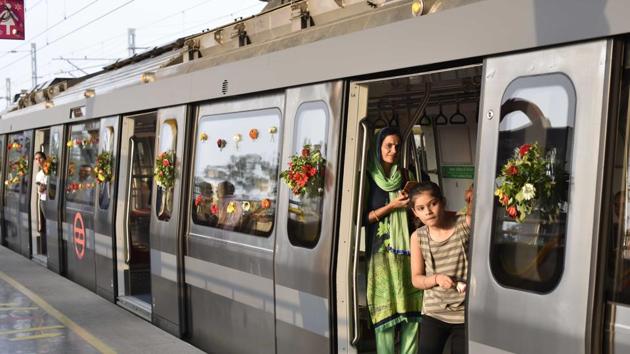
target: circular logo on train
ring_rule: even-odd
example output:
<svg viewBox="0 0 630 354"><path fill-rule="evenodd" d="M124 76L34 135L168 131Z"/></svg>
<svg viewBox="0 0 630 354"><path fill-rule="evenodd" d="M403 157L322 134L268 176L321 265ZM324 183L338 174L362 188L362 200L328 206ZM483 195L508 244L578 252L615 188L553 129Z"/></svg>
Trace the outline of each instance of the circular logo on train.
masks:
<svg viewBox="0 0 630 354"><path fill-rule="evenodd" d="M73 230L74 250L77 257L80 261L84 257L85 253L85 245L86 241L84 224L81 213L77 212L75 215L73 225Z"/></svg>

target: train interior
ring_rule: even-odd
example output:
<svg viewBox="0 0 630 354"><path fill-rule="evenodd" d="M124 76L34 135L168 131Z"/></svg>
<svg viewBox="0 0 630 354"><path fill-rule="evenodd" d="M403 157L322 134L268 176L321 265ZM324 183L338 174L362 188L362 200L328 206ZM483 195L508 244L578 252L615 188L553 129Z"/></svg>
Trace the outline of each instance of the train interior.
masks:
<svg viewBox="0 0 630 354"><path fill-rule="evenodd" d="M38 173L32 173L32 185L37 187L31 189L31 242L33 259L43 265L47 265L47 239L45 215L41 204L40 193L38 189L36 177ZM50 129L42 129L36 131L34 141L35 151L42 151L46 156L50 155L49 149L50 133ZM45 190L45 195L48 196L49 191ZM37 171L38 166L35 167Z"/></svg>
<svg viewBox="0 0 630 354"><path fill-rule="evenodd" d="M471 66L416 75L375 80L364 83L368 89L368 102L367 113L368 127L373 133L387 126L397 126L403 136L401 162L413 175L430 180L440 185L447 200L447 209L453 211L462 211L465 207L464 193L473 184L478 118L478 109L480 102L481 78L482 66ZM371 353L376 351L373 329L371 325L366 296L367 290L367 268L365 242L365 237L362 237L359 267L359 299L361 340L358 346L361 353Z"/></svg>
<svg viewBox="0 0 630 354"><path fill-rule="evenodd" d="M156 129L156 113L152 112L126 118L126 123L122 133L128 144L127 154L121 153L122 159L127 158L125 172L121 167L121 176L127 179L127 204L124 209L124 236L119 244L118 254L124 254L123 260L118 259L119 275L122 268L122 277L118 277L118 302L123 306L150 319L151 307L150 236L149 236L153 183L154 153Z"/></svg>

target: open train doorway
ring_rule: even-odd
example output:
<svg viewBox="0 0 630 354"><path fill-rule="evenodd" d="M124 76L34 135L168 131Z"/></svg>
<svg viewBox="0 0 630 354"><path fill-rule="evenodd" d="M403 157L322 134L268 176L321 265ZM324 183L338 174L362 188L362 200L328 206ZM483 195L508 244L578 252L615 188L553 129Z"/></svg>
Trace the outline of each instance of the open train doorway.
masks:
<svg viewBox="0 0 630 354"><path fill-rule="evenodd" d="M49 157L50 153L49 149L50 135L50 129L40 129L35 132L34 143L34 163L32 173L32 179L31 202L30 206L31 210L31 229L32 259L43 266L47 266L47 230L46 226L45 203L52 191L48 191L48 177L51 172L52 161Z"/></svg>
<svg viewBox="0 0 630 354"><path fill-rule="evenodd" d="M370 159L375 148L376 134L385 127L396 127L402 136L398 162L409 172L405 178L432 181L440 186L447 201L446 209L461 214L466 206L465 193L472 185L475 172L475 165L482 65L460 67L418 74L356 82L351 87L350 120L356 119L358 136L357 163L357 191L352 202L358 209L353 224L366 226L370 202L370 178L367 172ZM352 304L352 324L349 328L349 344L360 353L376 353L375 324L369 309L368 293L376 294L378 285L368 282L368 272L371 255L380 244L374 240L373 227L357 227L349 244L358 246L356 252L350 246L349 263L350 282L347 293ZM420 310L406 312L404 316L418 316ZM411 234L418 223L416 221L409 226ZM384 321L397 318L393 312ZM384 324L377 321L376 326ZM374 271L383 269L376 267Z"/></svg>
<svg viewBox="0 0 630 354"><path fill-rule="evenodd" d="M117 289L117 303L123 307L150 321L152 312L150 243L151 195L153 188L153 180L154 156L157 112L124 117L121 138L119 193L116 221Z"/></svg>

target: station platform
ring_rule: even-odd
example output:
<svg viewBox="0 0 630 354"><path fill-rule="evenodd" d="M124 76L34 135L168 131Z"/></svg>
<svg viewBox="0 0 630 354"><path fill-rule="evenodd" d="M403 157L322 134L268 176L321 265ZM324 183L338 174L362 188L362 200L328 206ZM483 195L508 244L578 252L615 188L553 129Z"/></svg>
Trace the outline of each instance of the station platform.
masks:
<svg viewBox="0 0 630 354"><path fill-rule="evenodd" d="M157 327L42 266L19 255L0 245L0 353L131 353L203 353L202 351L162 330Z"/></svg>

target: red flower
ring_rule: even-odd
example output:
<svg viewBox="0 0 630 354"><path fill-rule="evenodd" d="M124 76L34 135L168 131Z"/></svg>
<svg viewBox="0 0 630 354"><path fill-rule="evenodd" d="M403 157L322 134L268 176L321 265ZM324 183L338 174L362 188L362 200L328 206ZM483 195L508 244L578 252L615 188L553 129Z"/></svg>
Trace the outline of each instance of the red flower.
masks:
<svg viewBox="0 0 630 354"><path fill-rule="evenodd" d="M509 201L510 198L506 195L504 194L501 199L502 206L503 205L505 206L508 205Z"/></svg>
<svg viewBox="0 0 630 354"><path fill-rule="evenodd" d="M315 176L317 173L317 169L311 166L310 167L308 171L308 175L311 176Z"/></svg>
<svg viewBox="0 0 630 354"><path fill-rule="evenodd" d="M168 167L170 164L169 160L165 158L165 159L162 160L162 164L164 167Z"/></svg>
<svg viewBox="0 0 630 354"><path fill-rule="evenodd" d="M506 209L509 216L514 219L517 218L518 214L518 211L515 205L511 205Z"/></svg>
<svg viewBox="0 0 630 354"><path fill-rule="evenodd" d="M261 207L265 209L269 208L271 205L271 201L268 199L263 199L261 202Z"/></svg>
<svg viewBox="0 0 630 354"><path fill-rule="evenodd" d="M518 173L518 169L517 167L513 165L509 165L506 169L506 173L511 176L517 175Z"/></svg>
<svg viewBox="0 0 630 354"><path fill-rule="evenodd" d="M310 156L310 149L308 148L303 148L301 152L301 154L303 157L307 157Z"/></svg>
<svg viewBox="0 0 630 354"><path fill-rule="evenodd" d="M213 203L210 208L211 213L214 215L218 214L219 210L217 204L215 203Z"/></svg>
<svg viewBox="0 0 630 354"><path fill-rule="evenodd" d="M527 154L527 153L531 148L532 145L530 144L523 144L519 149L519 153L520 157L522 157Z"/></svg>
<svg viewBox="0 0 630 354"><path fill-rule="evenodd" d="M198 195L195 199L194 204L196 206L200 206L198 205L202 202L202 198L203 199L201 195Z"/></svg>

